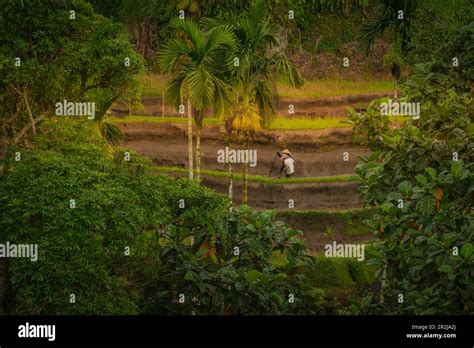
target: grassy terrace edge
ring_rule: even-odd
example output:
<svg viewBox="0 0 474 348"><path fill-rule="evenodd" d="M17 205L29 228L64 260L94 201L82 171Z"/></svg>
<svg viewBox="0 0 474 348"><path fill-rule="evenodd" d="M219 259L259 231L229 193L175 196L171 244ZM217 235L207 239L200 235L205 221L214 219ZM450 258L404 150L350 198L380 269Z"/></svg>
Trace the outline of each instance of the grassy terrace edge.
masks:
<svg viewBox="0 0 474 348"><path fill-rule="evenodd" d="M311 118L306 118L302 117L298 118L288 118L281 116L277 116L272 122L268 130L314 130L332 128L351 128L351 124L343 123L347 120L345 118L337 117ZM113 123L118 123L122 122L127 123L145 122L160 123L179 123L184 124L188 121L186 117L178 117L164 116L166 117L158 116L132 115L130 116L112 116L107 119ZM210 117L206 117L203 122L205 126L208 125L223 125L222 121L218 119Z"/></svg>
<svg viewBox="0 0 474 348"><path fill-rule="evenodd" d="M312 218L323 217L340 217L349 218L364 217L369 217L375 213L378 208L374 207L362 207L364 208L359 208L336 210L328 210L324 209L316 210L313 209L309 210L295 210L289 209L281 210L277 210L277 216L286 216L290 217L292 216Z"/></svg>
<svg viewBox="0 0 474 348"><path fill-rule="evenodd" d="M249 182L256 183L260 183L270 185L293 184L316 183L327 183L346 182L357 181L357 175L339 175L331 176L311 177L289 178L271 178L259 175L248 175L247 177ZM152 171L164 173L188 173L187 168L161 166L151 166L149 167ZM229 178L229 172L201 169L201 176L207 176L223 178ZM238 173L233 173L233 179L237 181L242 180L242 174Z"/></svg>
<svg viewBox="0 0 474 348"><path fill-rule="evenodd" d="M370 207L361 208L342 210L304 210L300 211L292 210L276 210L276 219L282 219L287 221L295 219L308 224L313 223L316 221L322 221L329 222L338 220L343 223L343 228L342 233L348 236L352 236L373 235L363 221L370 218L374 214L376 213L378 208Z"/></svg>

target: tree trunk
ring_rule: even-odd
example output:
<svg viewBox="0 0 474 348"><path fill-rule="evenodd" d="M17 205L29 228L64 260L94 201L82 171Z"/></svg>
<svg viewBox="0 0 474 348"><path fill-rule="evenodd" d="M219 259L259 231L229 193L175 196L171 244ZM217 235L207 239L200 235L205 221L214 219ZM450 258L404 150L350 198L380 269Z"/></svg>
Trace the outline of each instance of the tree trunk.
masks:
<svg viewBox="0 0 474 348"><path fill-rule="evenodd" d="M233 201L233 168L232 163L229 162L228 166L229 170L229 188L228 195L230 200Z"/></svg>
<svg viewBox="0 0 474 348"><path fill-rule="evenodd" d="M394 84L394 97L396 101L398 98L398 81L399 80L395 79ZM398 120L399 116L397 115L395 115L394 118L394 125L397 130L399 128L399 124Z"/></svg>
<svg viewBox="0 0 474 348"><path fill-rule="evenodd" d="M187 104L188 118L187 122L188 134L188 157L189 177L191 179L193 179L193 120L192 116L190 99L188 98Z"/></svg>
<svg viewBox="0 0 474 348"><path fill-rule="evenodd" d="M127 98L128 102L128 106L129 116L132 116L132 102L131 98ZM107 107L106 111L108 109Z"/></svg>
<svg viewBox="0 0 474 348"><path fill-rule="evenodd" d="M200 180L201 158L201 132L202 125L200 125L198 124L196 128L196 176L197 180Z"/></svg>
<svg viewBox="0 0 474 348"><path fill-rule="evenodd" d="M165 94L163 91L162 97L163 95L162 104L162 118L164 121L165 113Z"/></svg>
<svg viewBox="0 0 474 348"><path fill-rule="evenodd" d="M17 93L21 96L24 101L27 112L28 117L30 122L30 126L32 130L32 134L36 136L36 123L28 100L27 91L26 87L25 87L21 90L15 87L14 85L10 84L10 87ZM29 128L25 129L28 130ZM14 143L16 142L15 140Z"/></svg>
<svg viewBox="0 0 474 348"><path fill-rule="evenodd" d="M379 303L382 304L384 303L384 293L385 289L387 286L387 271L388 263L386 259L384 262L384 267L382 275L381 286L380 292Z"/></svg>
<svg viewBox="0 0 474 348"><path fill-rule="evenodd" d="M248 161L248 141L246 141L244 146L245 150L245 160L243 164L243 177L242 196L242 204L245 205L247 204L248 178L247 178L249 162Z"/></svg>
<svg viewBox="0 0 474 348"><path fill-rule="evenodd" d="M23 92L23 96L27 110L28 116L31 124L32 134L35 135L36 135L36 126L34 118L28 100L26 89L24 89Z"/></svg>
<svg viewBox="0 0 474 348"><path fill-rule="evenodd" d="M197 180L200 180L201 162L201 130L202 132L204 114L202 110L198 110L200 111L195 111L196 136L196 176Z"/></svg>
<svg viewBox="0 0 474 348"><path fill-rule="evenodd" d="M26 135L27 131L31 128L32 124L31 123L27 123L22 129L14 138L12 142L12 144L16 144ZM46 115L46 113L44 113L33 120L33 124L38 124Z"/></svg>

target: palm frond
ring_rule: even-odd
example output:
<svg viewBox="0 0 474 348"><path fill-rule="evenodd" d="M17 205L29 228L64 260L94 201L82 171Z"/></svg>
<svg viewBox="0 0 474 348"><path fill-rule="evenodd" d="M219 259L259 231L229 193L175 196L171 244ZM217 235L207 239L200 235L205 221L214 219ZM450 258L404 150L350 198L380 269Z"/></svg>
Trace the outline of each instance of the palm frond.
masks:
<svg viewBox="0 0 474 348"><path fill-rule="evenodd" d="M123 138L123 134L119 127L116 124L105 121L103 121L98 123L98 128L101 135L103 139L104 139L110 144L114 146L116 146L120 144L120 142Z"/></svg>
<svg viewBox="0 0 474 348"><path fill-rule="evenodd" d="M276 112L273 99L272 97L272 93L268 85L265 81L258 80L254 85L252 92L253 99L256 103L258 105L260 117L260 121L264 127L267 127L270 123L276 116Z"/></svg>
<svg viewBox="0 0 474 348"><path fill-rule="evenodd" d="M378 35L382 35L386 28L390 26L391 21L386 12L382 11L379 11L378 15L374 18L362 24L359 30L359 35L360 47L367 53L372 49L375 39Z"/></svg>
<svg viewBox="0 0 474 348"><path fill-rule="evenodd" d="M396 35L402 37L402 49L405 50L409 40L409 34L412 18L413 18L418 4L418 0L380 0L377 12L374 18L362 24L361 28L359 30L359 39L361 48L368 52L370 51L377 36L382 35L385 30L390 27L394 29L396 33ZM403 15L403 19L399 19L398 16L400 10Z"/></svg>
<svg viewBox="0 0 474 348"><path fill-rule="evenodd" d="M280 53L276 55L275 54L274 58L276 65L277 71L279 76L283 78L286 83L290 86L300 88L304 82L303 78L299 72L283 54Z"/></svg>
<svg viewBox="0 0 474 348"><path fill-rule="evenodd" d="M225 118L225 115L229 115L233 112L234 100L232 90L230 86L226 83L220 79L214 76L213 81L215 86L214 93L214 101L213 103L215 116L219 118Z"/></svg>
<svg viewBox="0 0 474 348"><path fill-rule="evenodd" d="M185 41L180 38L174 38L167 43L163 48L158 55L159 64L161 69L165 72L169 73L173 71L176 67L177 63L182 59L186 59L192 53L188 46L186 45Z"/></svg>
<svg viewBox="0 0 474 348"><path fill-rule="evenodd" d="M189 19L181 19L175 18L171 23L171 27L175 29L184 33L187 39L189 39L192 44L192 51L199 51L200 47L203 47L204 39L203 33L200 29L198 25L193 20Z"/></svg>
<svg viewBox="0 0 474 348"><path fill-rule="evenodd" d="M215 88L212 78L211 73L202 66L201 66L194 70L190 71L187 75L185 81L188 88L188 95L190 99L192 105L195 109L199 110L203 110L211 106L212 101Z"/></svg>
<svg viewBox="0 0 474 348"><path fill-rule="evenodd" d="M182 102L182 97L185 97L187 93L187 89L185 84L186 76L186 71L178 71L180 72L172 73L168 81L167 86L165 90L165 97L168 103L173 106L177 109Z"/></svg>
<svg viewBox="0 0 474 348"><path fill-rule="evenodd" d="M215 50L224 48L231 49L235 46L235 36L231 27L229 26L218 26L208 31L206 37L207 39L205 47L206 53L209 54L213 53Z"/></svg>

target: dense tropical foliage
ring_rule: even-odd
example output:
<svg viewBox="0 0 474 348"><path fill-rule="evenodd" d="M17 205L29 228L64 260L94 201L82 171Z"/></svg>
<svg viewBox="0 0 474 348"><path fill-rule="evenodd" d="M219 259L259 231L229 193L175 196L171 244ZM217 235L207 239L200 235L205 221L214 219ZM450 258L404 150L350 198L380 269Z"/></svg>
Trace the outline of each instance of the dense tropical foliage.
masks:
<svg viewBox="0 0 474 348"><path fill-rule="evenodd" d="M454 9L437 0L351 0L331 1L257 0L111 1L79 0L23 1L5 0L0 15L0 245L11 242L38 245L39 259L0 258L0 312L11 314L161 314L212 315L349 313L361 314L473 314L474 303L474 233L472 203L474 196L474 131L473 122L474 10L463 0ZM286 185L316 184L321 192L329 186L356 187L367 210L331 213L345 218L336 231L325 222L322 212L292 210L288 212L258 211L248 206L249 162L242 163L242 207L233 203L233 167L229 160L229 198L203 186L201 164L204 121L214 117L218 136L231 149L238 144L248 151L259 134L273 147L284 146L285 132L264 133L277 115L280 101L277 86L288 85L293 94L303 83L301 69L314 66L329 70L327 57L359 64L358 49L378 57L396 81L394 102L419 104L421 113L415 117L390 117L381 113L382 104L393 100L386 97L349 111L348 118L354 132L353 142L368 148L355 167L356 177L345 175L274 180L260 175L254 186L284 189ZM165 124L164 102L187 116L188 159L178 170L189 171L189 180L159 174L155 163L120 145L128 139L108 115L113 105L126 104L129 116L140 99L141 87L135 78L145 67L164 78L162 120ZM315 238L322 244L340 237L367 247L368 265L351 257L333 260L318 249L308 251L304 240L312 238L276 220L276 216L316 222L324 228ZM63 101L94 103L95 115L90 119L79 114L58 115L54 105ZM326 132L311 147L324 157L339 140L325 143ZM271 195L269 203L293 201L293 190L291 197ZM327 98L337 110L341 98ZM336 287L331 304L325 295ZM350 284L352 307L345 299ZM226 178L227 173L214 170L215 177ZM374 232L369 241L360 233ZM294 138L307 136L295 131Z"/></svg>
<svg viewBox="0 0 474 348"><path fill-rule="evenodd" d="M310 266L314 261L306 252L303 241L296 237L301 233L290 229L280 222L273 222L274 214L252 212L247 208L229 213L225 198L188 180L176 180L166 176L154 176L146 171L147 161L134 154L126 161L123 153L109 154L106 145L88 125L75 121L60 120L43 123L35 140L35 149L23 152L22 161L7 163L0 191L0 224L2 232L0 242L38 243L39 259L35 262L25 259L8 259L9 286L2 298L8 298L6 312L21 314L130 314L143 313L166 314L242 314L321 313L324 293L308 284L299 269ZM184 302L178 301L182 293Z"/></svg>
<svg viewBox="0 0 474 348"><path fill-rule="evenodd" d="M373 151L372 155L362 158L355 170L362 180L359 189L366 204L380 207L381 211L368 221L381 241L379 257L373 261L379 265L379 274L383 285L380 307L374 304L375 309L363 309L386 313L423 314L470 314L474 305L473 293L474 233L472 204L474 196L474 154L473 101L469 88L472 84L472 75L468 69L459 74L455 65L448 68L450 62L435 61L414 66L413 74L405 85L405 100L422 104L419 118L405 120L401 129L391 129L387 122L387 116L380 115L380 101L374 101L368 111L362 115L353 112L351 119L354 123L356 132L362 132L366 137L366 143ZM464 50L456 52L469 62L474 58L473 45L474 37L471 33L465 42Z"/></svg>

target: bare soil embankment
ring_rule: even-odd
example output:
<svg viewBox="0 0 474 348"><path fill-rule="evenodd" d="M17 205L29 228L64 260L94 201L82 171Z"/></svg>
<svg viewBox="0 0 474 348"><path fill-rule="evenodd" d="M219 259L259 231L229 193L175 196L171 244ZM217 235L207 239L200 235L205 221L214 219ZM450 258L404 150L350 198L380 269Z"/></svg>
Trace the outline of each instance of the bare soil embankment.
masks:
<svg viewBox="0 0 474 348"><path fill-rule="evenodd" d="M387 96L393 96L393 93L381 92L376 93L370 93L354 95L333 96L318 98L291 98L285 97L279 99L278 114L293 117L303 117L345 116L347 107L351 107L359 111L364 110L370 101ZM162 116L163 112L163 100L162 96L146 96L141 99L142 106L138 109L132 109L130 113L135 114L155 116ZM118 116L128 115L130 111L126 105L120 104L114 104L110 110L113 115ZM165 115L177 117L183 116L171 106L166 104L165 99L164 111ZM293 105L294 113L289 114L288 109L288 105ZM209 116L213 114L212 110L208 110L204 115Z"/></svg>
<svg viewBox="0 0 474 348"><path fill-rule="evenodd" d="M307 177L352 174L357 161L357 157L369 153L364 147L348 142L338 143L338 140L344 140L338 135L325 130L327 132L313 131L266 131L261 133L249 148L257 151L257 165L249 169L250 174L267 176L270 172L277 151L287 146L292 153L295 161L295 177ZM118 123L125 135L123 146L130 148L148 157L157 165L186 168L188 164L188 149L187 138L184 125L175 124L141 122ZM201 146L202 156L202 168L223 171L228 171L227 164L217 163L217 155L219 150L223 150L227 145L224 141L218 126L206 126L203 131ZM277 174L280 163L278 158L274 166L273 177ZM234 170L238 172L242 171L242 165L236 164ZM333 142L325 143L324 139L332 138ZM236 143L233 147L238 149L243 147ZM349 157L344 161L346 152Z"/></svg>

